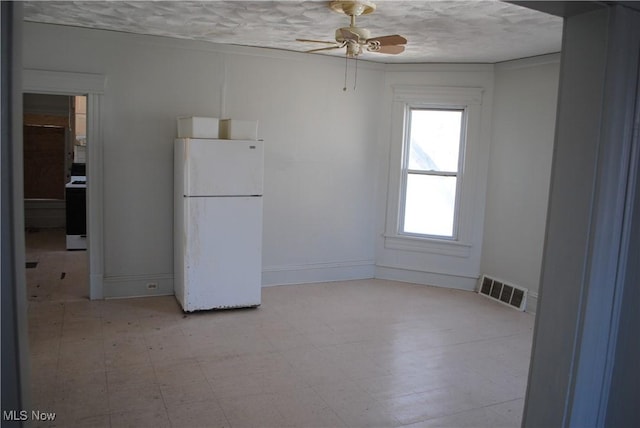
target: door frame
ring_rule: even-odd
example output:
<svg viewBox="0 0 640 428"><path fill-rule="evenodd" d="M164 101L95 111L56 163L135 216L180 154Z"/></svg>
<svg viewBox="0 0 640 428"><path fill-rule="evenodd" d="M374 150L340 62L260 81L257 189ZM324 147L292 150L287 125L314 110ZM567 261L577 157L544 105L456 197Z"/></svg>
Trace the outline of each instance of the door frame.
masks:
<svg viewBox="0 0 640 428"><path fill-rule="evenodd" d="M99 74L52 71L47 70L23 69L23 93L33 93L87 97L87 210L87 241L89 281L89 296L91 300L103 299L104 258L103 225L103 203L104 199L103 184L103 98L106 82L106 76Z"/></svg>

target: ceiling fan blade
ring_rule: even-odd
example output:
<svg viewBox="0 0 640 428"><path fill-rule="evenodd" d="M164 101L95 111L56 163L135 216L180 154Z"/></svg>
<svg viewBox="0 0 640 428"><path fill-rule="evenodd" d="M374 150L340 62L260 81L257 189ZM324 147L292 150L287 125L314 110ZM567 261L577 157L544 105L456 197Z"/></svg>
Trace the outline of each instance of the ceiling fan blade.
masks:
<svg viewBox="0 0 640 428"><path fill-rule="evenodd" d="M296 39L296 41L302 42L319 43L330 44L334 44L337 42L333 41L323 41L319 40L303 39Z"/></svg>
<svg viewBox="0 0 640 428"><path fill-rule="evenodd" d="M329 50L338 49L342 47L343 46L336 45L334 46L324 48L314 49L306 51L304 52L308 53L312 53L314 52L325 51Z"/></svg>
<svg viewBox="0 0 640 428"><path fill-rule="evenodd" d="M345 28L341 28L340 30L342 35L345 40L352 40L358 43L360 43L360 36L356 33L349 30Z"/></svg>
<svg viewBox="0 0 640 428"><path fill-rule="evenodd" d="M405 49L405 47L401 45L394 45L390 46L385 46L371 47L367 49L371 52L373 52L387 54L398 54L402 53Z"/></svg>
<svg viewBox="0 0 640 428"><path fill-rule="evenodd" d="M398 35L389 35L385 36L377 37L367 39L367 43L378 44L381 46L399 45L403 45L407 43L407 39L402 36Z"/></svg>

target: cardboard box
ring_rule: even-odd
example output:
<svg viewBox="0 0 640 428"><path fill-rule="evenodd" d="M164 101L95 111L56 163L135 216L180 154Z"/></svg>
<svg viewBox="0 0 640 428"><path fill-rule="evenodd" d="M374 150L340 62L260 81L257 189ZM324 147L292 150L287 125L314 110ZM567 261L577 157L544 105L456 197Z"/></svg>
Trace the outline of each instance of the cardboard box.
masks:
<svg viewBox="0 0 640 428"><path fill-rule="evenodd" d="M203 117L177 117L177 134L178 138L194 138L219 139L219 118Z"/></svg>
<svg viewBox="0 0 640 428"><path fill-rule="evenodd" d="M241 140L257 140L257 134L258 122L250 120L222 119L220 122L220 139Z"/></svg>

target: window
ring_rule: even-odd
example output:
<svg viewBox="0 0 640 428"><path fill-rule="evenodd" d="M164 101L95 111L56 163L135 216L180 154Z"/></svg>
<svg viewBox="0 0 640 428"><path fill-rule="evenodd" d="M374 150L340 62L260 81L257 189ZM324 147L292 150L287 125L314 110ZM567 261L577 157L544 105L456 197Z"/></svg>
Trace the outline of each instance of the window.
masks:
<svg viewBox="0 0 640 428"><path fill-rule="evenodd" d="M476 249L480 246L483 221L485 187L488 164L489 139L486 134L487 116L483 116L482 94L484 88L408 85L393 85L390 131L391 143L390 147L387 208L385 222L384 249L426 253L464 258L477 257Z"/></svg>
<svg viewBox="0 0 640 428"><path fill-rule="evenodd" d="M405 117L405 131L402 173L402 194L399 230L401 234L432 236L438 238L455 239L457 230L456 222L458 209L460 172L461 168L466 117L464 108L428 108L407 106Z"/></svg>

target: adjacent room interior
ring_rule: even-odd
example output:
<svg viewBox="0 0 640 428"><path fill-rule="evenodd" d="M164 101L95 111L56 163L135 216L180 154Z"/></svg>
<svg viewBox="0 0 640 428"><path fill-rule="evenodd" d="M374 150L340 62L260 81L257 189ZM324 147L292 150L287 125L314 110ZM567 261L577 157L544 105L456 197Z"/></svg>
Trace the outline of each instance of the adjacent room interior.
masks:
<svg viewBox="0 0 640 428"><path fill-rule="evenodd" d="M23 102L24 110L24 187L27 294L30 301L64 301L89 298L86 241L86 97L25 93Z"/></svg>

